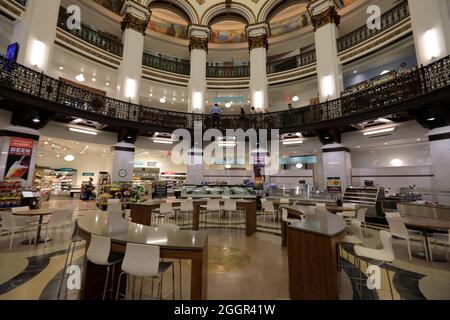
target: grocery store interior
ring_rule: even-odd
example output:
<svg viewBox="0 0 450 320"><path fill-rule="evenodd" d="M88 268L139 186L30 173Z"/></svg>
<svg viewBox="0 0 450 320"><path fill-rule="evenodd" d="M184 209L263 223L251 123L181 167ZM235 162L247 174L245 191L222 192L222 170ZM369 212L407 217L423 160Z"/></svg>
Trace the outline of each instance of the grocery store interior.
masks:
<svg viewBox="0 0 450 320"><path fill-rule="evenodd" d="M0 0L0 300L450 300L450 112L450 2L446 0L319 0L315 1L85 0Z"/></svg>

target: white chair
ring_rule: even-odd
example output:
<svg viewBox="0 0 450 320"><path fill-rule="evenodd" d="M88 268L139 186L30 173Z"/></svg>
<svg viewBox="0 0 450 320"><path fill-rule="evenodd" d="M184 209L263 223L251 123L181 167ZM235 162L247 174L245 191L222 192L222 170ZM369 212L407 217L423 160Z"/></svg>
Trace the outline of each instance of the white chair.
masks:
<svg viewBox="0 0 450 320"><path fill-rule="evenodd" d="M395 259L395 254L393 249L392 240L392 234L386 231L382 230L380 233L380 238L383 248L381 249L377 249L367 248L362 246L356 245L354 249L357 259L356 265L359 270L361 269L360 262L361 258L364 258L379 261L385 264L392 263ZM389 269L385 268L386 272L391 293L392 300L394 300L392 286L389 275Z"/></svg>
<svg viewBox="0 0 450 320"><path fill-rule="evenodd" d="M107 267L105 282L103 293L103 300L105 300L107 291L111 291L112 291L115 271L115 265L123 260L123 255L116 253L111 253L111 238L100 237L92 234L91 237L89 246L87 250L86 255L87 260L94 264ZM112 287L108 290L108 286L109 278L111 278ZM112 272L110 272L111 266L112 268Z"/></svg>
<svg viewBox="0 0 450 320"><path fill-rule="evenodd" d="M309 206L306 208L308 208L306 212L305 213L305 218L308 219L312 219L316 217L317 217L317 207L313 206Z"/></svg>
<svg viewBox="0 0 450 320"><path fill-rule="evenodd" d="M273 201L267 200L262 203L263 208L264 222L266 219L267 214L268 214L272 217L272 221L276 222L276 211L274 206Z"/></svg>
<svg viewBox="0 0 450 320"><path fill-rule="evenodd" d="M450 229L448 233L449 234L439 233L433 233L432 237L430 240L431 244L434 244L434 248L437 249L437 245L441 245L445 248L447 260L449 260L450 244ZM433 261L433 254L431 246L429 247L430 251L430 260Z"/></svg>
<svg viewBox="0 0 450 320"><path fill-rule="evenodd" d="M388 218L401 218L401 214L398 212L385 212L385 217Z"/></svg>
<svg viewBox="0 0 450 320"><path fill-rule="evenodd" d="M364 225L365 233L366 237L367 235L367 229L366 216L368 209L369 208L359 208L357 211L357 213L356 220L360 222L362 226L363 225Z"/></svg>
<svg viewBox="0 0 450 320"><path fill-rule="evenodd" d="M191 199L187 199L189 200L185 200L180 203L179 213L182 218L182 220L183 224L186 219L189 223L191 217L192 217L194 210L193 200Z"/></svg>
<svg viewBox="0 0 450 320"><path fill-rule="evenodd" d="M346 235L342 242L357 245L364 245L364 240L362 232L361 223L361 222L356 220L352 220L350 225L350 229L351 235Z"/></svg>
<svg viewBox="0 0 450 320"><path fill-rule="evenodd" d="M123 215L122 204L119 199L109 199L108 202L107 209L107 213L110 215Z"/></svg>
<svg viewBox="0 0 450 320"><path fill-rule="evenodd" d="M234 199L227 199L224 201L224 205L222 209L223 214L229 214L228 218L229 217L231 217L232 223L234 223L234 217L236 218L236 222L240 224L240 220L242 217L241 212L238 211L237 206L237 201Z"/></svg>
<svg viewBox="0 0 450 320"><path fill-rule="evenodd" d="M344 218L344 219L348 220L356 218L356 204L352 203L343 203L343 205L342 205L344 209L342 213L342 215Z"/></svg>
<svg viewBox="0 0 450 320"><path fill-rule="evenodd" d="M67 250L64 266L61 277L58 293L57 299L59 300L60 298L64 280L66 278L67 274L67 267L73 264L73 259L77 244L83 241L83 239L78 235L77 230L77 223L78 222L74 221L71 224L70 231L71 237L69 246Z"/></svg>
<svg viewBox="0 0 450 320"><path fill-rule="evenodd" d="M286 224L290 224L301 221L301 219L296 219L288 218L288 213L287 209L283 208L281 209L282 217L282 221L288 223Z"/></svg>
<svg viewBox="0 0 450 320"><path fill-rule="evenodd" d="M317 207L325 207L326 209L326 203L323 203L319 202L314 205Z"/></svg>
<svg viewBox="0 0 450 320"><path fill-rule="evenodd" d="M426 259L429 260L426 248L425 240L422 235L421 231L408 230L402 220L398 218L386 218L389 225L390 232L394 237L399 238L406 240L409 258L410 262L412 259L410 241L411 239L421 241L424 250L426 255Z"/></svg>
<svg viewBox="0 0 450 320"><path fill-rule="evenodd" d="M231 199L231 196L222 196L223 201L224 200L228 200Z"/></svg>
<svg viewBox="0 0 450 320"><path fill-rule="evenodd" d="M174 215L174 211L172 205L172 203L161 203L160 206L159 210L157 209L155 210L153 219L152 220L154 225L156 225L161 224L166 222L168 217L172 215L173 216Z"/></svg>
<svg viewBox="0 0 450 320"><path fill-rule="evenodd" d="M164 273L172 266L172 271L173 289L172 291L173 299L175 299L175 272L173 263L169 262L160 262L160 249L158 246L137 244L128 243L126 247L125 256L121 267L122 271L119 277L116 295L116 301L119 297L119 292L123 275L127 275L128 277L127 285L131 283L130 276L141 278L140 295L140 299L142 299L143 293L143 282L144 278L148 278L152 279L152 299L153 295L154 280L158 281L158 288L157 297L162 300L163 278ZM134 299L135 289L134 280L132 281L131 298Z"/></svg>
<svg viewBox="0 0 450 320"><path fill-rule="evenodd" d="M69 220L71 223L73 215L73 210L67 209L62 209L60 210L55 210L50 217L50 218L47 224L46 223L45 241L48 242L48 238L47 237L50 229L52 233L51 239L55 240L56 233L58 229L60 229L62 234L64 234L64 230L69 224Z"/></svg>
<svg viewBox="0 0 450 320"><path fill-rule="evenodd" d="M161 224L156 227L158 229L162 229L168 231L180 231L180 227L174 224ZM180 300L182 300L182 261L183 260L179 259L179 279L180 277L179 288Z"/></svg>
<svg viewBox="0 0 450 320"><path fill-rule="evenodd" d="M208 199L207 202L206 206L203 206L201 207L206 209L205 220L205 228L207 225L208 217L208 213L212 219L214 215L216 215L220 224L220 215L221 211L220 204L220 200L218 199Z"/></svg>
<svg viewBox="0 0 450 320"><path fill-rule="evenodd" d="M9 250L12 250L14 239L15 234L19 232L23 232L27 236L28 232L30 232L29 243L32 244L33 232L34 225L30 225L29 222L28 217L15 216L10 212L0 212L1 221L0 234L6 231L10 236L10 241Z"/></svg>

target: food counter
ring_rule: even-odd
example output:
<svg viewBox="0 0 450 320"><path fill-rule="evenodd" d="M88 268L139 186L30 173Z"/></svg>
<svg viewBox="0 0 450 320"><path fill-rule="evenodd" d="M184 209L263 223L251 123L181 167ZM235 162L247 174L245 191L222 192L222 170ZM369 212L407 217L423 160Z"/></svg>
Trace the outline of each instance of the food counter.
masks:
<svg viewBox="0 0 450 320"><path fill-rule="evenodd" d="M256 197L256 194L252 187L238 186L213 186L210 185L206 186L183 186L181 192L181 197L184 198L190 197L193 198L221 198L225 196L228 196L232 198L248 198L252 199Z"/></svg>

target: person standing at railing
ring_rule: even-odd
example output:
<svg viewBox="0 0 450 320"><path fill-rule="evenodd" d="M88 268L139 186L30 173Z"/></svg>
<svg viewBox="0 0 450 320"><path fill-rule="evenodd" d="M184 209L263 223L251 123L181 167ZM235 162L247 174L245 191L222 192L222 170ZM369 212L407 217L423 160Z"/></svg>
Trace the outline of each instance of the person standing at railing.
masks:
<svg viewBox="0 0 450 320"><path fill-rule="evenodd" d="M213 125L213 127L218 128L220 124L220 120L222 112L222 109L218 106L220 105L216 104L211 108L210 113L212 117Z"/></svg>

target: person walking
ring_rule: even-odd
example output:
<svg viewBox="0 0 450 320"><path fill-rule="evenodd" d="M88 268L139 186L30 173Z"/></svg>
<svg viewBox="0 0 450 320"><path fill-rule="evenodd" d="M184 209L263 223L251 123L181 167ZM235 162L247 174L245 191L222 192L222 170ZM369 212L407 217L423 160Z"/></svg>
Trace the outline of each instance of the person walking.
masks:
<svg viewBox="0 0 450 320"><path fill-rule="evenodd" d="M220 120L222 112L222 111L218 104L216 104L211 108L210 112L212 117L213 125L213 127L218 128L220 124Z"/></svg>

